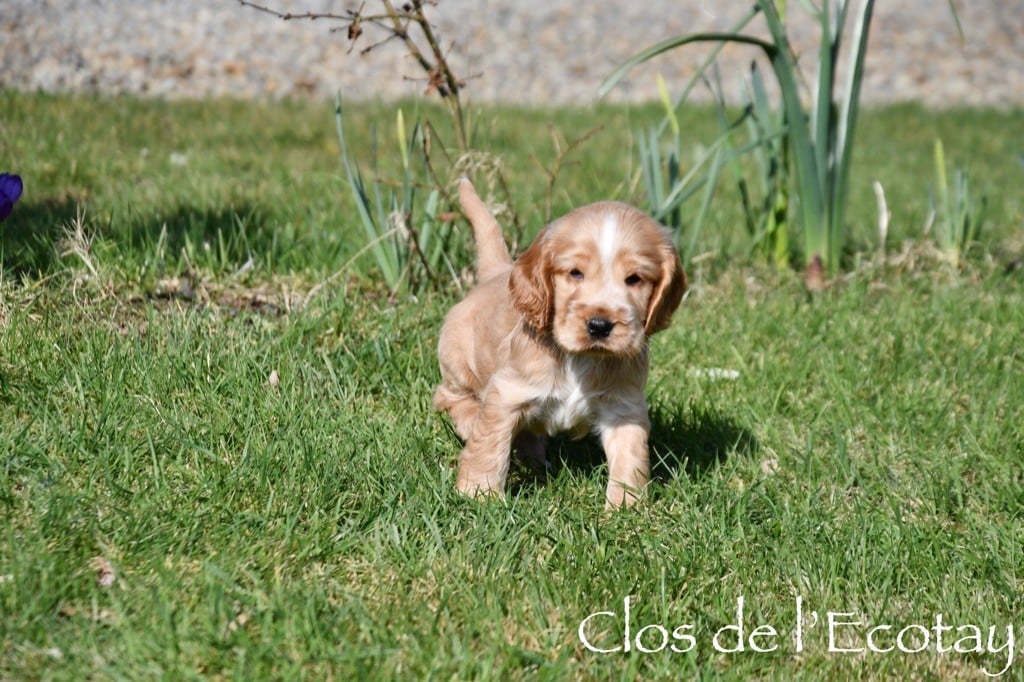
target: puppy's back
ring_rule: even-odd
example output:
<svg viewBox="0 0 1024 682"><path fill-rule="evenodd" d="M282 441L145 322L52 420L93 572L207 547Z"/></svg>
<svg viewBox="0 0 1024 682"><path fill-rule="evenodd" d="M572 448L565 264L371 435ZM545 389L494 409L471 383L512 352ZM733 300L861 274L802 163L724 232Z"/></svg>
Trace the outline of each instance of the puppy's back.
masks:
<svg viewBox="0 0 1024 682"><path fill-rule="evenodd" d="M517 323L518 316L507 300L508 270L480 284L448 312L440 334L439 347L439 357L443 381L452 387L478 394L497 369L503 343Z"/></svg>

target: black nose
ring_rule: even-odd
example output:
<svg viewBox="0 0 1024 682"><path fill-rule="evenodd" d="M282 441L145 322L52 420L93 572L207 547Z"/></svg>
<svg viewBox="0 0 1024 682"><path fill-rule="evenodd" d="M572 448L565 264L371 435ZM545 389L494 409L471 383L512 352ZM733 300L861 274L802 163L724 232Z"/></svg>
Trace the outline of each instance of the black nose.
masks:
<svg viewBox="0 0 1024 682"><path fill-rule="evenodd" d="M586 324L588 333L592 339L605 339L610 335L615 323L608 319L603 317L599 317L595 316L587 320Z"/></svg>

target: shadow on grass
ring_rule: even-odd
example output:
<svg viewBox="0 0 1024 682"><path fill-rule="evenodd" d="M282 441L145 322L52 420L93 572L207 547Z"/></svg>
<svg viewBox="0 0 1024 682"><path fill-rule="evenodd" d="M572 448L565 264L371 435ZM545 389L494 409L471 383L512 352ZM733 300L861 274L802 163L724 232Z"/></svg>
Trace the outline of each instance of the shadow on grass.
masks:
<svg viewBox="0 0 1024 682"><path fill-rule="evenodd" d="M275 223L264 210L257 206L244 204L239 206L208 208L184 206L152 216L126 216L131 231L129 235L113 234L113 238L121 240L140 256L156 253L173 261L178 260L182 251L187 251L192 266L215 269L241 265L255 253L272 259L279 254L283 241L275 230Z"/></svg>
<svg viewBox="0 0 1024 682"><path fill-rule="evenodd" d="M0 254L4 271L15 276L27 275L40 276L50 271L53 264L57 259L56 244L61 238L65 226L75 219L78 203L71 199L55 199L32 202L22 201L16 204L12 213L0 226Z"/></svg>
<svg viewBox="0 0 1024 682"><path fill-rule="evenodd" d="M684 474L692 479L699 479L731 456L747 457L756 452L760 446L751 431L730 418L710 411L684 413L680 410L673 412L653 407L650 413L652 425L650 440L652 480L665 482ZM597 437L588 437L576 442L564 435L548 439L547 450L553 474L563 467L587 475L606 464L605 456ZM543 484L546 474L528 469L524 464L515 463L516 474L511 480L511 492L518 493Z"/></svg>
<svg viewBox="0 0 1024 682"><path fill-rule="evenodd" d="M752 432L729 417L708 411L692 414L671 414L659 409L651 411L652 431L650 439L652 467L652 477L657 480L667 480L684 472L691 478L698 479L731 456L749 456L758 451L760 446Z"/></svg>
<svg viewBox="0 0 1024 682"><path fill-rule="evenodd" d="M213 209L181 205L168 211L140 213L129 209L110 218L99 219L85 210L84 223L87 234L111 245L122 255L139 262L156 257L167 257L170 269L183 267L181 254L191 246L190 258L194 266L218 269L241 265L255 253L273 261L289 251L294 235L282 235L264 209L250 205ZM4 272L17 276L41 277L52 273L57 266L59 245L69 227L76 221L85 204L72 198L45 198L35 202L19 202L11 216L0 227L0 253Z"/></svg>

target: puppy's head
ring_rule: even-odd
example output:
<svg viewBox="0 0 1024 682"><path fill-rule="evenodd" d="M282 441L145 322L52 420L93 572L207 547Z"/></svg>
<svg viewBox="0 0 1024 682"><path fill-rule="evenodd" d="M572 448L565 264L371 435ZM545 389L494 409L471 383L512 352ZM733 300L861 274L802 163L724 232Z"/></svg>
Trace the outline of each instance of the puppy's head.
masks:
<svg viewBox="0 0 1024 682"><path fill-rule="evenodd" d="M647 336L666 328L686 289L686 279L667 230L639 210L618 202L602 202L577 209L549 225L514 265L510 280L511 301L530 327L540 334L549 334L564 351L579 354L633 356L645 349Z"/></svg>

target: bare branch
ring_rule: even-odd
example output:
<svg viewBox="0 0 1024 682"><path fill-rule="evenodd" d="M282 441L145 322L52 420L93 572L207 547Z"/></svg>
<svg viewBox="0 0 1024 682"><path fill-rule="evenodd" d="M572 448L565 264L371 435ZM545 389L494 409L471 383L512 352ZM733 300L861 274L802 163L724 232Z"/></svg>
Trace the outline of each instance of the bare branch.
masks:
<svg viewBox="0 0 1024 682"><path fill-rule="evenodd" d="M355 13L349 9L346 15L339 15L328 13L319 13L309 12L299 13L281 12L265 6L246 0L239 0L240 5L250 7L264 13L274 16L283 20L306 19L310 20L325 19L330 19L346 21L352 20Z"/></svg>

